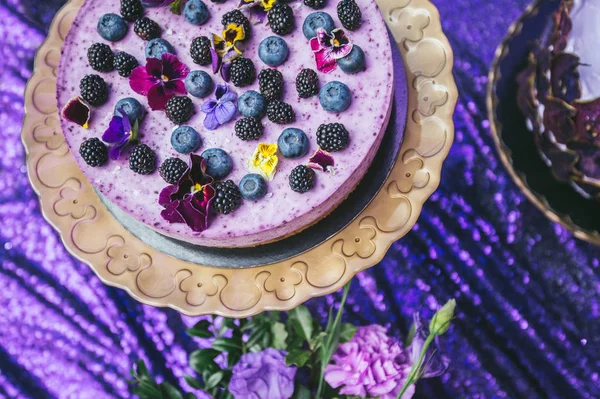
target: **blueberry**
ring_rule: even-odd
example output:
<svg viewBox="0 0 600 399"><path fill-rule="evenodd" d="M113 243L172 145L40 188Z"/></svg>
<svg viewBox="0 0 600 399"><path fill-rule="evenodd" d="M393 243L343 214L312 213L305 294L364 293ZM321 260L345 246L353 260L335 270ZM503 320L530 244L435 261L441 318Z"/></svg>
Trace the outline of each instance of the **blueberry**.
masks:
<svg viewBox="0 0 600 399"><path fill-rule="evenodd" d="M201 25L205 23L209 19L210 15L209 11L206 5L203 1L199 0L189 0L186 4L183 12L185 20L190 23L196 25Z"/></svg>
<svg viewBox="0 0 600 399"><path fill-rule="evenodd" d="M261 199L266 195L267 191L267 186L266 182L263 177L257 174L249 174L244 176L240 182L239 186L242 197L247 200L253 201Z"/></svg>
<svg viewBox="0 0 600 399"><path fill-rule="evenodd" d="M264 97L259 93L255 91L251 90L243 94L239 97L238 104L238 109L241 114L245 117L254 117L259 118L263 116L265 112L266 108L266 103Z"/></svg>
<svg viewBox="0 0 600 399"><path fill-rule="evenodd" d="M353 49L347 56L342 58L337 61L337 65L341 68L342 71L348 74L355 74L365 70L366 68L365 59L365 55L362 49L358 45L353 45Z"/></svg>
<svg viewBox="0 0 600 399"><path fill-rule="evenodd" d="M147 58L154 58L161 59L163 54L167 53L174 54L176 53L172 45L167 41L161 38L156 38L149 41L146 46L145 53Z"/></svg>
<svg viewBox="0 0 600 399"><path fill-rule="evenodd" d="M303 157L308 152L309 146L309 142L307 136L302 130L294 128L288 128L283 131L278 140L278 148L282 155L287 158L296 158Z"/></svg>
<svg viewBox="0 0 600 399"><path fill-rule="evenodd" d="M97 30L100 36L104 39L113 42L117 42L124 38L128 31L128 25L126 21L119 15L110 13L102 16L99 20L97 26Z"/></svg>
<svg viewBox="0 0 600 399"><path fill-rule="evenodd" d="M287 59L289 54L289 49L285 40L279 37L275 36L271 36L266 38L260 43L258 53L261 60L266 64L270 66L275 67L279 66L284 63Z"/></svg>
<svg viewBox="0 0 600 399"><path fill-rule="evenodd" d="M186 89L190 95L201 98L205 97L212 93L214 86L213 81L209 74L203 71L191 71L185 80L185 85Z"/></svg>
<svg viewBox="0 0 600 399"><path fill-rule="evenodd" d="M188 126L181 126L173 131L171 138L171 144L176 151L183 154L188 154L194 151L200 147L201 143L201 139L197 131L192 128Z"/></svg>
<svg viewBox="0 0 600 399"><path fill-rule="evenodd" d="M329 112L344 112L350 105L352 100L351 91L345 84L338 81L332 81L324 86L320 91L319 98L322 108Z"/></svg>
<svg viewBox="0 0 600 399"><path fill-rule="evenodd" d="M331 16L324 12L315 12L308 15L305 20L303 26L303 32L306 38L310 39L317 36L317 30L322 27L328 33L335 29L335 25L333 20Z"/></svg>
<svg viewBox="0 0 600 399"><path fill-rule="evenodd" d="M124 115L119 111L122 110L125 115L127 115L130 121L133 122L137 119L140 122L142 122L146 115L146 111L145 110L139 101L134 98L125 98L118 101L115 106L114 114L123 117Z"/></svg>
<svg viewBox="0 0 600 399"><path fill-rule="evenodd" d="M203 158L207 160L207 174L218 180L225 178L232 171L233 165L232 161L230 157L224 150L215 148L211 148L204 151L201 155Z"/></svg>

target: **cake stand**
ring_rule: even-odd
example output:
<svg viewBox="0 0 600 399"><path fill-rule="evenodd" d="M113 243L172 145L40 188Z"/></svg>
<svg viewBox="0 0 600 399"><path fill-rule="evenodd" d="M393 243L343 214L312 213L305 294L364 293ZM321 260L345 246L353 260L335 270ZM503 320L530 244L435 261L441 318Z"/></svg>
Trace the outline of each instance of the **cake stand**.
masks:
<svg viewBox="0 0 600 399"><path fill-rule="evenodd" d="M79 169L67 146L59 124L56 96L56 77L62 45L71 24L84 0L70 0L57 14L45 42L38 51L33 74L25 92L25 115L22 137L27 153L29 180L39 196L43 214L60 235L66 248L77 258L90 266L104 283L123 289L139 301L152 306L169 307L187 315L215 314L230 317L246 317L267 310L288 310L313 297L328 294L339 289L357 273L378 263L385 255L392 243L407 234L416 222L424 203L439 185L442 165L452 145L454 134L453 115L458 95L452 73L453 52L442 30L438 11L429 0L378 0L378 5L402 55L408 84L408 116L401 148L382 184L362 210L338 231L326 237L316 245L282 259L240 267L232 256L231 265L202 264L164 253L132 233L106 206Z"/></svg>

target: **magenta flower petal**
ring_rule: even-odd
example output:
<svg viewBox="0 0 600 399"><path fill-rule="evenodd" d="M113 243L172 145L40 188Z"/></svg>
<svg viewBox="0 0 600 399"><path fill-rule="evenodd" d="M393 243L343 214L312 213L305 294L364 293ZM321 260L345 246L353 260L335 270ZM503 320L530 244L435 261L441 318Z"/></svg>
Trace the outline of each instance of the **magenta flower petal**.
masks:
<svg viewBox="0 0 600 399"><path fill-rule="evenodd" d="M353 44L349 43L339 46L335 46L330 50L331 52L331 57L335 59L340 59L349 55L353 48Z"/></svg>
<svg viewBox="0 0 600 399"><path fill-rule="evenodd" d="M335 58L333 58L330 49L323 49L315 53L315 58L318 70L324 73L329 73L336 69L337 65Z"/></svg>
<svg viewBox="0 0 600 399"><path fill-rule="evenodd" d="M315 51L320 50L318 49L328 48L332 46L332 36L330 36L326 30L322 28L318 28L316 33L317 33L316 37L315 37L319 47L315 49L315 45L311 42L311 48ZM312 42L314 38L310 40Z"/></svg>
<svg viewBox="0 0 600 399"><path fill-rule="evenodd" d="M317 37L314 37L310 39L309 43L312 51L315 52L316 52L322 49L323 48L320 43Z"/></svg>
<svg viewBox="0 0 600 399"><path fill-rule="evenodd" d="M179 213L182 217L187 225L195 232L201 232L205 230L208 226L208 212L204 212L200 209L197 209L201 206L201 202L197 200L195 195L189 195L188 197L181 201L177 209Z"/></svg>
<svg viewBox="0 0 600 399"><path fill-rule="evenodd" d="M170 79L170 80L185 79L188 75L190 71L188 67L184 64L173 54L166 53L162 55L162 74Z"/></svg>
<svg viewBox="0 0 600 399"><path fill-rule="evenodd" d="M166 205L165 209L161 213L161 217L168 222L172 224L181 223L185 223L185 220L179 212L178 208L180 205L180 201L174 201Z"/></svg>
<svg viewBox="0 0 600 399"><path fill-rule="evenodd" d="M164 86L160 85L155 85L157 86L152 87L148 95L148 101L149 105L152 110L165 110L167 101L174 95L167 95Z"/></svg>
<svg viewBox="0 0 600 399"><path fill-rule="evenodd" d="M130 76L130 81L129 79L131 89L138 94L146 96L152 87L159 83L159 80L154 76L148 74L145 66L139 66L133 70Z"/></svg>
<svg viewBox="0 0 600 399"><path fill-rule="evenodd" d="M172 54L164 54L161 59L149 58L145 66L136 67L130 77L130 87L137 93L148 97L148 102L152 110L164 110L168 100L177 94L187 94L183 80L189 73L189 69Z"/></svg>
<svg viewBox="0 0 600 399"><path fill-rule="evenodd" d="M335 162L333 157L330 153L323 150L319 148L311 157L308 162L307 166L311 168L323 171L327 171L331 172L335 166Z"/></svg>
<svg viewBox="0 0 600 399"><path fill-rule="evenodd" d="M187 90L185 86L185 82L182 80L172 80L164 85L166 94L167 93L171 93L174 95L183 95L187 94Z"/></svg>

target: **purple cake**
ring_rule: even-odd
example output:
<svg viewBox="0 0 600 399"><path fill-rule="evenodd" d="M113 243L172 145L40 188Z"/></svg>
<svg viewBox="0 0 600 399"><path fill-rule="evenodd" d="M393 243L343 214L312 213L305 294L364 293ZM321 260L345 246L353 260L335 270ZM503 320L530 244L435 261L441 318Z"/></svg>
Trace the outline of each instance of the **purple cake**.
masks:
<svg viewBox="0 0 600 399"><path fill-rule="evenodd" d="M247 247L279 240L311 226L336 208L358 184L376 156L392 111L394 81L390 39L375 0L314 0L296 1L266 0L190 1L86 0L80 10L65 41L57 81L57 95L63 132L78 164L93 186L113 204L159 233L197 245L221 247Z"/></svg>

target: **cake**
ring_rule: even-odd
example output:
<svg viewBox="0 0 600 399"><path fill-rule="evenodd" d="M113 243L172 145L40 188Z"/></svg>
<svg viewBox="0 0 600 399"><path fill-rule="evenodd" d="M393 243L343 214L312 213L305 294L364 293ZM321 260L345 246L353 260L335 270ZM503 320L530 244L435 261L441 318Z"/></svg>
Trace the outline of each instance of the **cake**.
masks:
<svg viewBox="0 0 600 399"><path fill-rule="evenodd" d="M519 92L518 104L528 121L528 126L533 133L540 154L552 170L554 175L558 180L569 183L578 192L586 198L600 199L600 54L592 44L597 42L600 32L600 26L596 23L600 17L600 5L597 1L581 0L563 0L554 15L548 30L539 46L531 53L528 67L518 76Z"/></svg>
<svg viewBox="0 0 600 399"><path fill-rule="evenodd" d="M122 211L163 235L197 245L217 247L247 247L272 242L294 234L316 223L336 208L361 181L379 149L392 109L394 81L390 39L375 0L241 1L86 0L65 39L57 79L57 97L63 133L80 169L97 191Z"/></svg>

